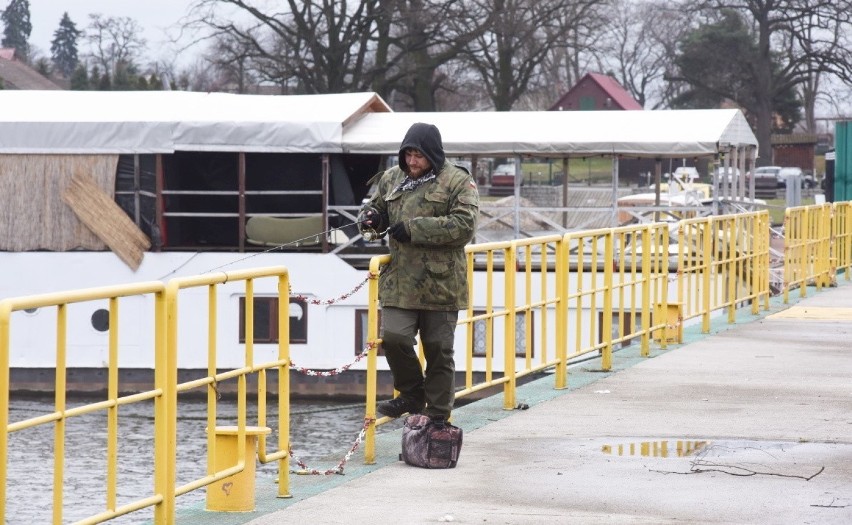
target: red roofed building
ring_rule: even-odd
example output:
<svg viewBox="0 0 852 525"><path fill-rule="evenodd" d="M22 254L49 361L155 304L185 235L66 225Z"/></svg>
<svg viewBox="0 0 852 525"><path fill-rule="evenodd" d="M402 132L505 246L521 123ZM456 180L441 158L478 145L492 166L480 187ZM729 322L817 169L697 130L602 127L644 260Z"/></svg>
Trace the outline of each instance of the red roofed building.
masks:
<svg viewBox="0 0 852 525"><path fill-rule="evenodd" d="M0 81L3 89L40 90L58 90L62 88L51 80L43 76L34 69L17 59L16 53L14 48L0 48Z"/></svg>
<svg viewBox="0 0 852 525"><path fill-rule="evenodd" d="M595 110L642 110L643 108L615 79L607 75L596 73L589 73L584 76L549 109L558 111Z"/></svg>

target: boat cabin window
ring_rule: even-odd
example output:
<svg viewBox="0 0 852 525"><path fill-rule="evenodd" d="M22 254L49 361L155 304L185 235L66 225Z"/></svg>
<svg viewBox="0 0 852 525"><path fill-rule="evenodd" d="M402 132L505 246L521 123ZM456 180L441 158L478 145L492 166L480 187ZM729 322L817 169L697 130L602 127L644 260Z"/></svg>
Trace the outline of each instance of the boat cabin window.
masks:
<svg viewBox="0 0 852 525"><path fill-rule="evenodd" d="M279 343L278 334L279 324L278 326L279 304L278 297L254 297L253 304L253 342L264 344L275 344ZM308 312L307 303L304 299L289 298L289 318L290 344L307 344L307 330ZM246 318L245 297L239 297L239 343L246 343Z"/></svg>
<svg viewBox="0 0 852 525"><path fill-rule="evenodd" d="M473 322L473 357L486 357L487 341L487 319ZM515 320L515 353L516 357L526 357L526 324L524 315L516 315ZM530 357L534 357L534 335L535 317L534 312L530 312L530 338L531 344L530 353ZM504 316L497 316L491 320L495 323L502 323L505 318ZM475 310L472 315L477 316L486 314L485 310ZM493 350L494 333L500 333L492 326L491 344Z"/></svg>
<svg viewBox="0 0 852 525"><path fill-rule="evenodd" d="M246 244L245 225L250 218L317 218L323 225L315 233L320 233L326 229L350 227L350 231L341 231L340 238L357 234L357 228L351 223L368 189L366 182L376 173L381 157L374 155L324 155L312 153L260 153L179 151L169 154L150 154L119 154L115 186L115 200L151 240L153 249L224 250L256 248Z"/></svg>
<svg viewBox="0 0 852 525"><path fill-rule="evenodd" d="M367 347L368 323L368 309L356 309L355 316L355 355L357 356L362 354ZM383 356L384 352L381 343L377 349L377 356ZM381 326L381 309L378 312L378 325Z"/></svg>

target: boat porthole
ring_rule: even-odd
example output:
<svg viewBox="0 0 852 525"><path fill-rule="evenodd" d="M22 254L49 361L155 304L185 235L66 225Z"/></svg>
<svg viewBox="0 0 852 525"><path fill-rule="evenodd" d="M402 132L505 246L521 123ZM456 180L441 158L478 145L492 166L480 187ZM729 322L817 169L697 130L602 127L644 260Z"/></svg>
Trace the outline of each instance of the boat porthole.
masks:
<svg viewBox="0 0 852 525"><path fill-rule="evenodd" d="M109 330L109 311L105 309L97 309L92 315L91 319L91 323L94 329L100 332L105 332Z"/></svg>

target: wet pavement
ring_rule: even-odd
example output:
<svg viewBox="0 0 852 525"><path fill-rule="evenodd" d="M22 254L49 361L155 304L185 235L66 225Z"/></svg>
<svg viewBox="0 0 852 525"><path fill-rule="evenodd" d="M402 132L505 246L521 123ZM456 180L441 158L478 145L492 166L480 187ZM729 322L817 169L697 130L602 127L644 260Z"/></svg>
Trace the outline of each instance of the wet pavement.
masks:
<svg viewBox="0 0 852 525"><path fill-rule="evenodd" d="M284 523L365 524L374 522L415 524L444 522L490 524L579 523L780 523L852 524L852 285L841 276L838 287L809 291L806 299L791 296L789 305L773 297L770 310L754 316L747 307L739 310L735 325L714 317L711 334L701 334L697 324L684 328L685 343L654 350L651 358L640 358L637 345L615 352L612 372L601 372L597 358L570 367L569 389L556 391L551 374L519 388L517 401L529 409L502 410L502 394L469 404L454 411L454 422L466 431L458 467L448 470L424 470L398 462L400 431L388 432L377 436L377 465L364 465L361 453L354 455L343 476L291 476L291 499L275 499L275 485L267 479L257 482L257 511L246 513L211 513L199 508L179 510L178 523L271 525Z"/></svg>

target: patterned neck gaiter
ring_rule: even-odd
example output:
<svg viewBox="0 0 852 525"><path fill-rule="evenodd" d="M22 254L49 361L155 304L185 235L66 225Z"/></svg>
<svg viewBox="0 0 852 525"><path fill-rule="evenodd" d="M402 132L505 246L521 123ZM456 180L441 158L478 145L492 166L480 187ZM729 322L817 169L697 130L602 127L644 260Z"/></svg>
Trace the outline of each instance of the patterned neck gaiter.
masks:
<svg viewBox="0 0 852 525"><path fill-rule="evenodd" d="M411 191L430 181L435 179L436 177L434 170L416 179L412 179L407 177L394 189L393 193Z"/></svg>

